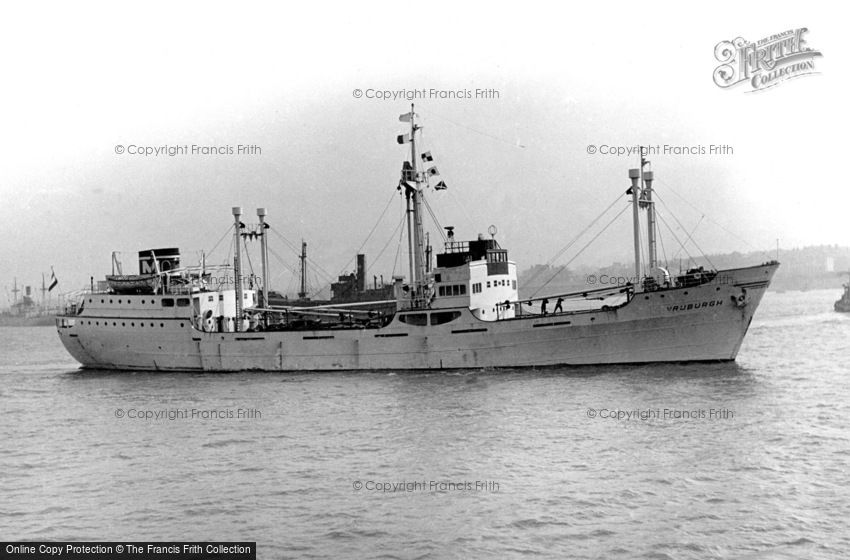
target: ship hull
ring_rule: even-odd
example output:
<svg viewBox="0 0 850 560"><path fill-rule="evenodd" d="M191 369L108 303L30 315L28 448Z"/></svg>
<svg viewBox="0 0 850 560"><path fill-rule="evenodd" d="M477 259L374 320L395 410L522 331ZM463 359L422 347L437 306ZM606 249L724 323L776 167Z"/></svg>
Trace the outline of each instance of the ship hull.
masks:
<svg viewBox="0 0 850 560"><path fill-rule="evenodd" d="M414 326L395 321L380 329L342 329L248 332L205 332L195 329L190 318L170 317L150 318L151 328L113 327L114 321L100 321L97 309L90 316L58 317L59 336L66 348L84 367L109 369L218 372L251 370L270 371L402 370L519 367L734 360L761 299L779 263L769 263L761 266L721 271L713 281L704 285L638 293L623 305L588 311L528 316L498 321L483 321L474 317L468 309L458 309L460 316L450 323L434 326Z"/></svg>

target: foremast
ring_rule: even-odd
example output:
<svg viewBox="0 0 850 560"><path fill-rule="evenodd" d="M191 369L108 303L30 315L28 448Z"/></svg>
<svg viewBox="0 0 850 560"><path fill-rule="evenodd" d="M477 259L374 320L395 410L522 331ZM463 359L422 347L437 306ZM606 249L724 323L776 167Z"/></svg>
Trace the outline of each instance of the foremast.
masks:
<svg viewBox="0 0 850 560"><path fill-rule="evenodd" d="M635 255L635 272L634 285L638 287L644 284L644 277L654 277L658 268L656 239L657 235L656 216L655 204L652 196L654 175L652 171L643 169L651 163L645 158L643 146L641 149L641 156L640 169L629 169L629 177L631 181L631 188L626 192L632 196L634 249ZM641 266L640 209L645 209L647 213L647 244L646 275Z"/></svg>

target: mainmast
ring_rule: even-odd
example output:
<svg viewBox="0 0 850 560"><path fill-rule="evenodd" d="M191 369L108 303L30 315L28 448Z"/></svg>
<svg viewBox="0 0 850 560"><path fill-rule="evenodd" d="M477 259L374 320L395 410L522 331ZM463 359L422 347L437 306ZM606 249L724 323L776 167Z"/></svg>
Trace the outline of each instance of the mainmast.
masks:
<svg viewBox="0 0 850 560"><path fill-rule="evenodd" d="M417 171L416 140L415 135L416 131L420 129L415 123L415 118L414 105L411 104L410 122L411 128L411 161L412 172L415 184L415 189L412 195L414 226L414 260L415 274L413 281L418 293L421 297L421 288L425 281L424 237L422 219L422 200L421 181Z"/></svg>
<svg viewBox="0 0 850 560"><path fill-rule="evenodd" d="M409 255L410 285L417 299L422 298L426 282L425 236L423 231L422 214L422 178L417 169L416 134L422 127L415 123L414 105L411 103L411 112L400 116L401 121L410 123L410 135L400 135L397 140L401 144L410 141L410 161L405 161L403 166L401 184L405 188Z"/></svg>

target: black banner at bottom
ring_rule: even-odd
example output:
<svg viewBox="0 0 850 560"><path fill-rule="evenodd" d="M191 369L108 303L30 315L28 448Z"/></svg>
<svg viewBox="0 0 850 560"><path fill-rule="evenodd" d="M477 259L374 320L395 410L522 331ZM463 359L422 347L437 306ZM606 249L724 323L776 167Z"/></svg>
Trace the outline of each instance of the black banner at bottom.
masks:
<svg viewBox="0 0 850 560"><path fill-rule="evenodd" d="M256 560L256 542L197 542L183 541L161 542L131 541L89 541L81 542L53 541L0 542L0 559L19 560L53 560L57 559L72 560Z"/></svg>

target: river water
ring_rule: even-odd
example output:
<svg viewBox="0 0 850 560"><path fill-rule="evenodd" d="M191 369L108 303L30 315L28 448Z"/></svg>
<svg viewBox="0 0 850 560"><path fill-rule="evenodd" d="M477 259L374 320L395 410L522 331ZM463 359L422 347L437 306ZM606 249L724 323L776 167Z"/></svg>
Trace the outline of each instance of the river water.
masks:
<svg viewBox="0 0 850 560"><path fill-rule="evenodd" d="M0 328L0 537L4 540L256 540L259 558L842 558L850 551L850 316L832 312L835 291L767 293L735 363L418 373L196 374L81 371L64 351L52 327Z"/></svg>

